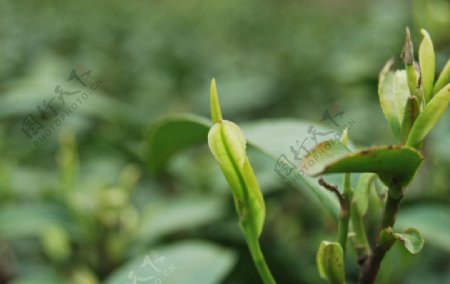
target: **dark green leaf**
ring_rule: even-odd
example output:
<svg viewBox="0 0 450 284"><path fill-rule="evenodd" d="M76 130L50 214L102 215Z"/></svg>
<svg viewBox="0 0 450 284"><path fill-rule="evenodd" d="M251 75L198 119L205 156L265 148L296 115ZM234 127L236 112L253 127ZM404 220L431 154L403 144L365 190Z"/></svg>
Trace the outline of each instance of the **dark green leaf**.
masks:
<svg viewBox="0 0 450 284"><path fill-rule="evenodd" d="M146 154L150 170L157 172L162 169L170 157L177 152L194 144L203 142L206 143L208 131L211 125L209 121L200 117L192 115L177 115L164 118L152 125L148 137L147 152Z"/></svg>
<svg viewBox="0 0 450 284"><path fill-rule="evenodd" d="M423 159L420 153L416 150L409 147L398 145L372 147L360 151L349 153L345 150L345 146L335 141L326 141L319 145L305 158L299 168L312 176L317 176L322 174L339 173L348 173L357 172L361 173L368 172L377 173L382 181L388 185L393 185L404 186L411 180Z"/></svg>

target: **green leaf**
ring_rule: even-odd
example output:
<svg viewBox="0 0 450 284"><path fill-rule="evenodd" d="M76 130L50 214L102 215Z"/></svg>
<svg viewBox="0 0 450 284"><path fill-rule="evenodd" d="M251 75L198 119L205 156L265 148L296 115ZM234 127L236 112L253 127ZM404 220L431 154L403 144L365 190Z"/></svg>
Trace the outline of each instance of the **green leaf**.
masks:
<svg viewBox="0 0 450 284"><path fill-rule="evenodd" d="M417 229L413 228L407 228L404 233L393 233L394 238L412 254L416 254L419 253L423 246L424 242L424 240L421 234Z"/></svg>
<svg viewBox="0 0 450 284"><path fill-rule="evenodd" d="M319 248L316 258L316 261L320 276L324 279L333 284L341 284L345 283L345 273L343 257L343 251L339 243L335 242L322 241Z"/></svg>
<svg viewBox="0 0 450 284"><path fill-rule="evenodd" d="M419 48L419 62L421 73L421 77L422 85L426 103L432 98L433 92L433 87L435 75L435 55L432 41L427 31L422 28L421 32L423 36L423 39Z"/></svg>
<svg viewBox="0 0 450 284"><path fill-rule="evenodd" d="M389 70L393 63L393 60L389 60L385 65L381 71L379 76L378 93L381 106L384 114L396 138L400 138L400 121L398 117L395 98L394 93L393 85L394 79L394 72Z"/></svg>
<svg viewBox="0 0 450 284"><path fill-rule="evenodd" d="M433 90L433 94L437 94L442 88L449 83L450 83L450 59L449 59L441 72L438 77L435 83Z"/></svg>
<svg viewBox="0 0 450 284"><path fill-rule="evenodd" d="M139 227L136 233L135 237L138 243L145 245L153 242L166 235L181 231L190 229L214 222L224 216L225 210L225 200L220 200L206 197L200 198L189 198L183 197L182 199L156 200L150 203L143 212Z"/></svg>
<svg viewBox="0 0 450 284"><path fill-rule="evenodd" d="M360 175L354 191L352 203L352 208L358 211L359 216L363 216L366 214L368 207L370 188L376 179L376 175L372 173L364 173Z"/></svg>
<svg viewBox="0 0 450 284"><path fill-rule="evenodd" d="M186 115L174 115L161 119L151 126L147 141L148 141L146 155L149 167L152 172L157 172L164 168L165 165L172 155L192 145L206 141L209 128L211 125L208 120L198 116L184 114Z"/></svg>
<svg viewBox="0 0 450 284"><path fill-rule="evenodd" d="M407 140L406 144L413 147L417 147L435 126L444 113L450 101L450 84L448 84L433 97L420 114L417 118L411 130Z"/></svg>
<svg viewBox="0 0 450 284"><path fill-rule="evenodd" d="M423 159L420 153L416 150L406 146L396 145L372 147L362 150L356 152L348 153L343 145L334 141L327 141L322 143L312 150L310 154L301 162L300 169L305 171L308 175L315 176L323 174L337 173L368 172L376 173L385 184L389 186L395 185L401 187L407 184L411 180Z"/></svg>
<svg viewBox="0 0 450 284"><path fill-rule="evenodd" d="M65 224L65 212L58 207L51 204L42 203L40 204L22 206L11 206L0 208L0 239L10 240L22 238L39 237L44 234L46 230L55 226Z"/></svg>
<svg viewBox="0 0 450 284"><path fill-rule="evenodd" d="M405 44L401 56L404 62L405 66L406 73L407 79L407 84L411 95L416 97L420 104L424 101L423 94L419 87L419 81L417 78L421 75L416 72L414 59L413 44L410 37L410 32L408 26L406 29L406 35Z"/></svg>
<svg viewBox="0 0 450 284"><path fill-rule="evenodd" d="M426 239L428 244L432 244L450 252L450 206L443 204L421 204L400 209L396 222L396 223L399 228L405 229L412 224L420 230Z"/></svg>
<svg viewBox="0 0 450 284"><path fill-rule="evenodd" d="M407 73L406 70L397 70L394 74L393 83L393 87L395 102L399 123L402 123L405 111L406 103L410 95L410 91L408 85Z"/></svg>
<svg viewBox="0 0 450 284"><path fill-rule="evenodd" d="M333 216L337 221L339 209L339 205L335 196L318 185L317 179L308 176L298 170L299 161L293 158L292 147L298 147L297 141L301 142L311 137L310 132L315 129L322 133L332 133L325 136L318 136L317 143L319 143L334 136L339 139L341 133L333 131L329 128L324 127L315 123L291 119L272 119L248 123L243 125L242 128L248 141L250 146L254 147L274 159L274 171L283 177L281 178L290 184L295 188L299 190L313 201L319 201L323 208ZM316 145L316 141L306 140L305 146L310 150ZM336 177L338 182L341 182L340 177Z"/></svg>
<svg viewBox="0 0 450 284"><path fill-rule="evenodd" d="M129 277L134 275L144 278L148 278L155 283L174 284L221 283L232 268L236 262L237 258L234 252L209 243L197 241L184 241L167 246L158 248L153 248L142 254L135 257L130 261L113 272L111 276L106 279L105 284L121 284L131 282ZM156 271L148 261L152 261L157 270Z"/></svg>

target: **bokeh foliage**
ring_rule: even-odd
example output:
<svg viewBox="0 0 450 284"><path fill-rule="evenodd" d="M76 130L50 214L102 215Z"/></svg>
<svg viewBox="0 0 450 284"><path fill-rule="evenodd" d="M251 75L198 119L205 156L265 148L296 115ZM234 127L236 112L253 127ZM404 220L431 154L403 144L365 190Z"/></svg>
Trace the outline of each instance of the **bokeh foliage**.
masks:
<svg viewBox="0 0 450 284"><path fill-rule="evenodd" d="M361 146L395 141L384 120L376 92L378 72L388 58L395 57L397 66L402 65L397 54L403 43L404 26L409 25L414 39L420 39L420 27L429 31L435 46L438 71L450 56L450 4L447 0L413 1L326 0L312 1L205 1L79 1L69 3L48 1L1 1L0 6L0 155L0 283L14 276L13 283L124 283L129 272L141 263L145 255L154 249L177 267L162 283L258 283L259 279L236 223L231 200L225 180L209 155L205 141L194 136L208 131L200 127L186 129L183 125L161 136L160 146L169 151L176 133L186 131L185 141L199 143L178 153L170 159L168 153L149 151L149 142L158 120L168 114L193 113L209 117L208 87L211 76L218 80L223 111L231 121L248 122L243 133L256 140L271 127L271 118L303 118L305 126L319 123L325 110L334 109L344 112L344 117L357 123L350 130L350 139ZM449 209L450 199L450 129L448 113L424 145L425 161L402 206L403 214L398 217L398 225L406 229L412 223L423 232L426 242L420 257L411 257L395 246L383 265L380 283L445 283L450 277L448 261L450 253ZM273 172L274 161L251 147L248 153L266 199L267 219L261 242L274 274L280 283L322 283L315 267L315 254L321 239L331 239L336 229L332 215L326 213L306 184L293 189ZM27 114L38 114L37 106L55 96L55 85L65 85L72 68L81 64L104 83L38 148L21 132L23 120ZM285 152L306 134L290 132L279 145L266 141L260 146L279 154ZM365 219L374 231L378 216L376 212ZM350 267L346 277L356 279L357 267ZM258 124L250 121L268 119Z"/></svg>

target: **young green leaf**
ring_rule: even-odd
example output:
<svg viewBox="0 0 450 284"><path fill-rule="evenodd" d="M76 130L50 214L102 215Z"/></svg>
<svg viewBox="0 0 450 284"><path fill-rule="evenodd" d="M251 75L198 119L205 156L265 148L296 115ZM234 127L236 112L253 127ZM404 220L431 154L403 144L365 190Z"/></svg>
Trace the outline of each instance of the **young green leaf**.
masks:
<svg viewBox="0 0 450 284"><path fill-rule="evenodd" d="M438 78L435 83L433 90L433 93L434 95L438 93L446 84L450 83L450 59L449 59L438 77Z"/></svg>
<svg viewBox="0 0 450 284"><path fill-rule="evenodd" d="M394 75L393 84L394 97L395 99L397 115L400 124L401 124L404 118L405 109L407 102L408 98L410 97L410 93L407 80L407 72L404 70L397 70Z"/></svg>
<svg viewBox="0 0 450 284"><path fill-rule="evenodd" d="M387 119L388 123L397 139L400 137L400 123L397 111L396 103L393 86L394 86L394 72L389 70L394 62L391 58L385 65L381 71L379 75L378 93L380 102L384 115Z"/></svg>
<svg viewBox="0 0 450 284"><path fill-rule="evenodd" d="M422 87L425 98L425 104L432 98L433 92L433 87L435 75L435 55L432 41L427 31L422 28L421 32L423 36L423 39L419 48L419 61L421 73Z"/></svg>
<svg viewBox="0 0 450 284"><path fill-rule="evenodd" d="M322 241L319 248L316 258L316 261L320 276L327 281L332 284L341 284L345 283L345 273L343 255L343 251L339 243L335 242Z"/></svg>
<svg viewBox="0 0 450 284"><path fill-rule="evenodd" d="M415 254L419 253L423 246L424 242L421 232L414 228L407 228L404 233L393 233L394 238L401 243L401 245L405 247L411 254Z"/></svg>
<svg viewBox="0 0 450 284"><path fill-rule="evenodd" d="M246 141L242 132L238 126L232 122L222 119L220 112L220 108L214 81L213 80L211 90L211 112L214 123L208 134L208 144L211 152L219 164L231 189L236 209L239 215L241 225L246 232L252 234L252 237L258 238L262 231L265 215L265 207L263 198L254 173L246 154Z"/></svg>
<svg viewBox="0 0 450 284"><path fill-rule="evenodd" d="M406 144L412 147L417 147L428 134L432 130L444 113L450 101L450 84L448 84L440 91L435 95L425 107L416 120L413 126L407 139Z"/></svg>
<svg viewBox="0 0 450 284"><path fill-rule="evenodd" d="M422 155L416 150L410 147L399 145L372 147L360 151L349 153L344 150L346 147L339 143L331 141L327 141L320 144L310 152L310 153L302 162L300 166L306 173L312 176L335 173L368 172L376 173L387 186L395 186L401 188L408 184L423 160Z"/></svg>

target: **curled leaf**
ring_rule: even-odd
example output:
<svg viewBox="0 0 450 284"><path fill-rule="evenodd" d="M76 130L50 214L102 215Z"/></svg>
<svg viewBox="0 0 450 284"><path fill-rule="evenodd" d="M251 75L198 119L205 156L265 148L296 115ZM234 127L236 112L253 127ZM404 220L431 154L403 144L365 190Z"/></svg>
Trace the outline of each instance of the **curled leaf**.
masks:
<svg viewBox="0 0 450 284"><path fill-rule="evenodd" d="M404 233L393 233L394 238L401 243L401 245L407 249L411 254L415 254L419 253L422 248L424 244L424 240L421 233L417 229L413 228L407 228Z"/></svg>
<svg viewBox="0 0 450 284"><path fill-rule="evenodd" d="M345 283L345 272L344 267L343 252L342 248L339 243L335 242L322 241L319 248L316 258L316 261L320 276L324 279L333 284L341 284Z"/></svg>
<svg viewBox="0 0 450 284"><path fill-rule="evenodd" d="M212 118L215 123L208 133L208 144L211 152L219 164L232 192L235 206L240 218L240 223L244 230L256 238L261 234L265 216L265 207L263 198L255 175L246 154L246 141L242 132L238 126L232 122L222 119L220 112L220 108L214 81L213 80L211 90L211 108Z"/></svg>

